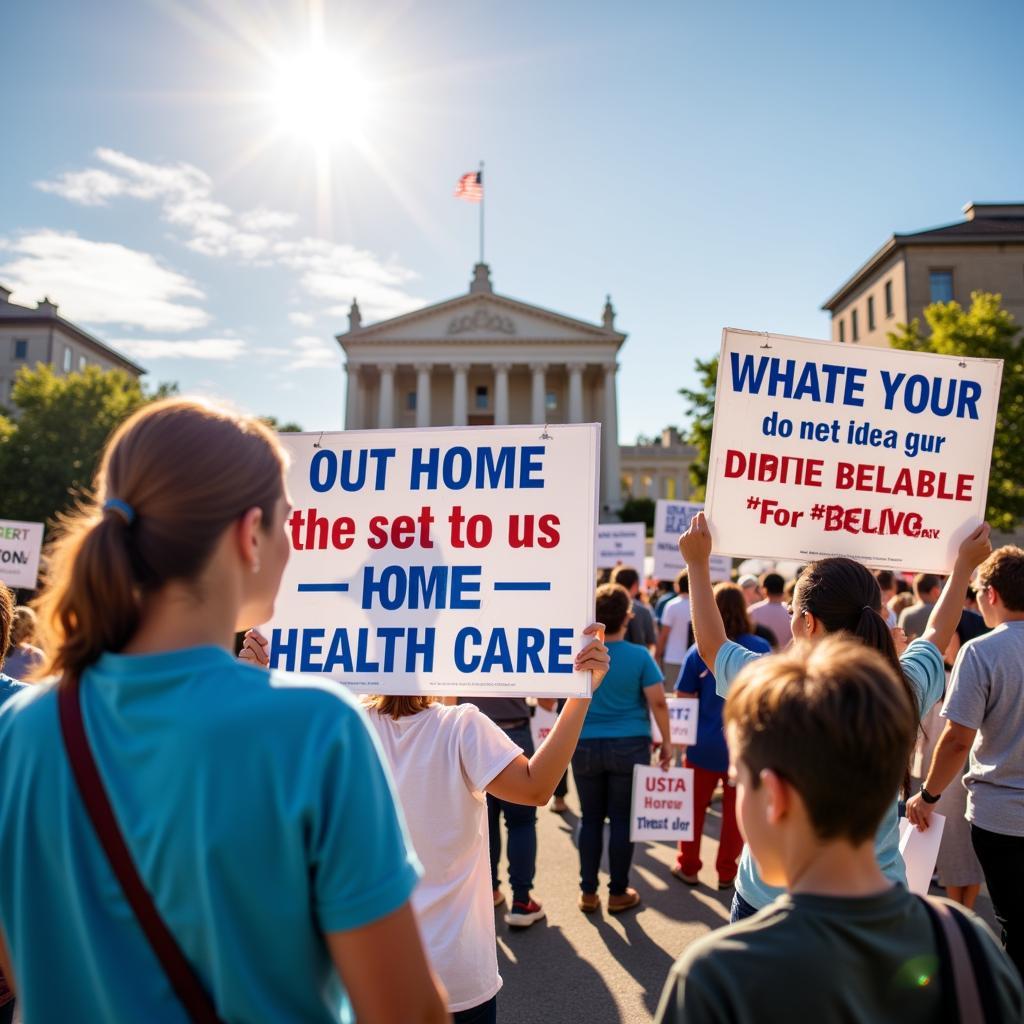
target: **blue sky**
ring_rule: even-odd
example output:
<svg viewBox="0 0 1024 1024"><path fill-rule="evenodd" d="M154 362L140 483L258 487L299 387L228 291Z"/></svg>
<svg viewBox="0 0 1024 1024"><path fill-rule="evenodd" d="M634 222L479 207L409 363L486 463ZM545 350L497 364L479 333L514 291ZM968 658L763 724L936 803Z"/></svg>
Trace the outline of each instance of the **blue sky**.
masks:
<svg viewBox="0 0 1024 1024"><path fill-rule="evenodd" d="M827 337L821 302L892 233L956 221L965 201L1024 200L1022 5L1012 2L943 3L579 2L324 2L320 23L333 70L359 69L349 94L368 95L360 121L347 103L329 104L319 143L290 128L277 84L289 59L310 50L310 4L267 0L109 0L101 5L45 0L6 10L1 74L4 202L0 206L0 280L26 302L48 293L68 316L130 352L159 379L226 397L246 408L325 430L342 424L344 377L335 342L353 293L369 321L464 292L476 257L476 210L450 197L457 177L486 159L488 257L497 291L596 322L609 291L627 340L620 373L620 437L624 442L685 418L677 389L693 382L693 360L716 353L723 325Z"/></svg>

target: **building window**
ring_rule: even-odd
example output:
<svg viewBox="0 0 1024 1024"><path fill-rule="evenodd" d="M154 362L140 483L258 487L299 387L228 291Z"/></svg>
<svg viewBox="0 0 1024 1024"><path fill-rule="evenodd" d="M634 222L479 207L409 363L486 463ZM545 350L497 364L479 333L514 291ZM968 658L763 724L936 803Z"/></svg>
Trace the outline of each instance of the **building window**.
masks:
<svg viewBox="0 0 1024 1024"><path fill-rule="evenodd" d="M78 367L80 372L84 373L86 369L87 365L87 360L85 356L79 356L79 362Z"/></svg>
<svg viewBox="0 0 1024 1024"><path fill-rule="evenodd" d="M416 391L411 391L407 393L406 400L406 409L410 412L415 412L417 407L417 395Z"/></svg>
<svg viewBox="0 0 1024 1024"><path fill-rule="evenodd" d="M845 343L846 339L845 334L845 322L840 318L838 327L839 331L838 335L838 339L840 343Z"/></svg>
<svg viewBox="0 0 1024 1024"><path fill-rule="evenodd" d="M65 347L63 358L63 369L65 373L71 372L72 362L72 351L70 347Z"/></svg>
<svg viewBox="0 0 1024 1024"><path fill-rule="evenodd" d="M27 359L28 341L27 339L15 339L13 343L13 359L23 361Z"/></svg>
<svg viewBox="0 0 1024 1024"><path fill-rule="evenodd" d="M551 411L557 410L558 406L558 398L556 392L552 391L546 392L545 405L546 410Z"/></svg>
<svg viewBox="0 0 1024 1024"><path fill-rule="evenodd" d="M874 331L876 326L874 302L874 297L872 296L867 298L867 324L869 332Z"/></svg>
<svg viewBox="0 0 1024 1024"><path fill-rule="evenodd" d="M675 500L677 496L676 491L676 480L674 477L666 478L665 485L665 498L669 500Z"/></svg>
<svg viewBox="0 0 1024 1024"><path fill-rule="evenodd" d="M892 280L885 282L884 290L885 312L886 317L890 318L894 315L893 302L893 297Z"/></svg>
<svg viewBox="0 0 1024 1024"><path fill-rule="evenodd" d="M858 311L855 308L851 313L851 338L852 342L857 342L859 338Z"/></svg>
<svg viewBox="0 0 1024 1024"><path fill-rule="evenodd" d="M930 270L929 275L930 302L953 302L953 270Z"/></svg>
<svg viewBox="0 0 1024 1024"><path fill-rule="evenodd" d="M489 388L485 385L476 386L475 393L475 409L486 411L489 407Z"/></svg>

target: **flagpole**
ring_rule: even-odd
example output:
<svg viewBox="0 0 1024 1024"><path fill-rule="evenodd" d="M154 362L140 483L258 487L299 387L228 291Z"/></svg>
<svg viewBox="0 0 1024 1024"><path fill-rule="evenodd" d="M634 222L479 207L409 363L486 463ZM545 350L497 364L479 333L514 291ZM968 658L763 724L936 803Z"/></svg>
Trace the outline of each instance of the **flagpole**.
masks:
<svg viewBox="0 0 1024 1024"><path fill-rule="evenodd" d="M480 215L480 263L484 264L484 212L485 194L483 191L483 178L484 162L480 161L479 171L481 190Z"/></svg>

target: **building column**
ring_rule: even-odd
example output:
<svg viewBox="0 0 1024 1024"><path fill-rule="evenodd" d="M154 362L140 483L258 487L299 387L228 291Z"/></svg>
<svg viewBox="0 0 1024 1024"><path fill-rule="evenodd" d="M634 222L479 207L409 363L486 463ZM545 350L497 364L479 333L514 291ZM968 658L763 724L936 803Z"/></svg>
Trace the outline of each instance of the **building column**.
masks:
<svg viewBox="0 0 1024 1024"><path fill-rule="evenodd" d="M363 396L361 370L359 365L346 362L345 366L347 378L345 424L345 430L356 430L362 428L362 416Z"/></svg>
<svg viewBox="0 0 1024 1024"><path fill-rule="evenodd" d="M616 372L619 366L614 361L604 365L604 411L602 431L603 458L602 487L603 497L600 505L616 512L621 506L621 487L620 458L618 438L617 399Z"/></svg>
<svg viewBox="0 0 1024 1024"><path fill-rule="evenodd" d="M466 426L468 421L468 366L461 364L452 364L453 378L453 405L452 422L454 426Z"/></svg>
<svg viewBox="0 0 1024 1024"><path fill-rule="evenodd" d="M532 363L530 369L532 374L531 413L531 419L534 424L544 424L547 418L546 399L546 364L540 363Z"/></svg>
<svg viewBox="0 0 1024 1024"><path fill-rule="evenodd" d="M568 363L569 379L568 423L579 423L583 421L583 400L582 375L586 365L582 363Z"/></svg>
<svg viewBox="0 0 1024 1024"><path fill-rule="evenodd" d="M416 427L429 427L431 419L431 374L432 368L431 364L421 363L414 366L417 373L416 409Z"/></svg>
<svg viewBox="0 0 1024 1024"><path fill-rule="evenodd" d="M506 363L494 364L495 384L494 417L496 425L507 425L509 421L509 409L508 376L510 365Z"/></svg>
<svg viewBox="0 0 1024 1024"><path fill-rule="evenodd" d="M394 378L395 368L394 364L379 364L380 378L378 401L378 428L387 429L394 427Z"/></svg>

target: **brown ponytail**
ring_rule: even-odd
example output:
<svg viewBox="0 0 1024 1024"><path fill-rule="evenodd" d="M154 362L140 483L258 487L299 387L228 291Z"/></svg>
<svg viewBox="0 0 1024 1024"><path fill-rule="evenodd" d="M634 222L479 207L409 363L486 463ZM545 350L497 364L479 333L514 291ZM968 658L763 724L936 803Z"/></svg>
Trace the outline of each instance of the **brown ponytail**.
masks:
<svg viewBox="0 0 1024 1024"><path fill-rule="evenodd" d="M94 485L93 496L60 521L59 534L50 551L46 586L37 604L44 647L50 654L44 673L78 675L105 651L120 652L138 629L145 599L172 580L196 580L225 529L252 507L260 507L268 529L283 488L284 455L273 433L257 421L199 401L172 398L146 406L123 423L108 442ZM123 507L103 507L113 498Z"/></svg>

